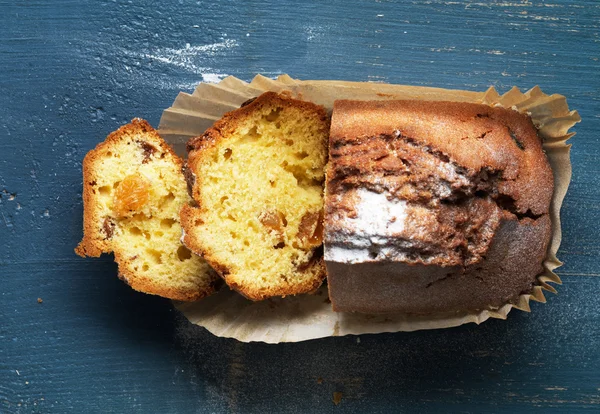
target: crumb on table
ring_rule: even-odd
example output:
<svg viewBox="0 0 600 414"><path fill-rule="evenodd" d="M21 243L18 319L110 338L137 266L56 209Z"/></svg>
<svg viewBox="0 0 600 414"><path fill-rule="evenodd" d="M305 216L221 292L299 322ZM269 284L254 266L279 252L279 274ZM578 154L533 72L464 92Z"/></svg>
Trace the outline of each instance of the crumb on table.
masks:
<svg viewBox="0 0 600 414"><path fill-rule="evenodd" d="M337 405L341 402L342 396L342 392L333 392L333 402L336 406Z"/></svg>

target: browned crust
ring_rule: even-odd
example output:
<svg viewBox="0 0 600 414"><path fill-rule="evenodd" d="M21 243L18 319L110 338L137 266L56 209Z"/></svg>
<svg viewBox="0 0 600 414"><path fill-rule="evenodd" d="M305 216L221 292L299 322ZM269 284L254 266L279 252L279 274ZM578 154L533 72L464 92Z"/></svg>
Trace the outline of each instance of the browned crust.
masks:
<svg viewBox="0 0 600 414"><path fill-rule="evenodd" d="M183 167L183 162L147 121L135 117L130 123L109 134L105 141L98 144L94 149L89 151L84 158L82 167L83 173L83 191L82 195L84 208L83 215L83 239L75 249L75 253L82 257L98 257L103 253L109 253L114 252L110 242L104 239L102 234L97 231L96 225L99 221L96 197L94 191L95 163L100 160L110 151L112 145L127 137L142 134L154 144L158 145L161 151L170 154L179 171ZM207 296L215 292L217 287L216 281L200 291L188 291L161 285L146 277L137 274L128 269L126 255L121 252L114 251L115 262L118 264L119 277L135 290L176 300L187 301L193 301Z"/></svg>
<svg viewBox="0 0 600 414"><path fill-rule="evenodd" d="M236 269L229 268L227 264L219 262L211 251L210 247L202 243L194 234L194 228L197 220L200 220L203 211L201 190L202 186L202 177L193 174L193 181L192 196L198 205L197 207L184 205L181 210L180 220L185 233L181 240L188 249L204 258L226 282L230 287L249 299L258 301L275 296L286 296L314 292L322 283L326 276L325 264L321 257L302 270L303 273L313 273L315 277L306 283L294 285L275 286L270 289L258 290L236 284L230 276ZM197 170L197 165L207 153L209 149L232 134L247 117L267 106L281 106L313 113L318 116L328 131L329 125L329 119L323 107L312 103L289 98L273 92L266 92L254 99L248 101L240 108L227 113L201 136L192 138L187 142L188 160L188 168L193 172ZM319 246L312 249L313 255ZM192 181L189 175L188 182Z"/></svg>
<svg viewBox="0 0 600 414"><path fill-rule="evenodd" d="M464 268L459 266L451 267L412 265L401 263L379 263L369 262L352 265L332 262L327 263L329 273L328 286L333 309L342 312L427 314L468 311L495 310L507 303L516 303L520 294L530 293L536 282L537 275L543 272L542 262L546 254L551 232L551 223L548 214L535 220L528 218L519 220L514 217L504 217L495 235L487 259L480 263Z"/></svg>
<svg viewBox="0 0 600 414"><path fill-rule="evenodd" d="M535 215L546 214L549 210L554 184L552 170L542 148L542 143L529 116L510 109L471 103L420 101L416 100L394 101L361 101L339 100L334 103L330 137L330 143L383 135L394 135L397 131L421 145L431 146L461 166L474 171L486 169L493 171L502 171L502 185L498 188L499 192L514 199L517 212L525 214L529 212ZM443 129L443 133L431 134L431 132ZM511 145L505 145L513 142L515 136L519 138Z"/></svg>
<svg viewBox="0 0 600 414"><path fill-rule="evenodd" d="M201 256L231 288L250 300L259 301L275 296L287 296L306 293L311 293L320 287L327 275L324 261L322 255L310 261L308 266L304 266L303 273L314 273L315 277L307 283L290 286L276 286L271 289L261 290L251 289L236 283L228 276L236 270L230 268L225 264L217 260L208 248L193 234L193 230L200 215L199 209L188 205L184 205L181 210L180 217L180 221L184 231L182 239L183 244L194 253ZM318 250L318 247L312 250L314 251Z"/></svg>
<svg viewBox="0 0 600 414"><path fill-rule="evenodd" d="M273 106L277 105L294 108L308 112L312 112L319 117L324 124L329 128L330 122L324 107L308 102L284 97L274 92L266 92L252 100L246 101L245 105L233 111L226 113L221 119L216 121L203 135L191 138L187 143L186 147L188 154L188 163L193 172L196 158L201 155L203 150L215 145L218 140L223 139L235 131L243 120L254 112L268 106Z"/></svg>
<svg viewBox="0 0 600 414"><path fill-rule="evenodd" d="M551 235L549 210L554 188L553 173L542 148L542 142L530 118L510 109L467 103L412 101L335 101L330 138L330 161L327 173L327 190L330 195L344 194L345 186L360 186L372 179L369 175L379 169L391 172L400 168L384 157L381 165L375 163L381 153L386 153L385 147L376 144L384 138L404 140L466 171L474 178L481 172L485 181L489 175L495 177L492 198L502 213L502 219L485 251L481 251L482 260L474 263L453 263L419 264L397 261L374 260L356 264L327 262L329 290L334 310L373 313L397 312L426 314L470 310L493 309L515 301L521 293L529 293L543 270L543 262ZM326 211L331 212L343 202L326 198ZM341 231L329 215L329 231ZM345 152L346 145L356 145L353 151Z"/></svg>
<svg viewBox="0 0 600 414"><path fill-rule="evenodd" d="M128 262L125 256L114 250L115 261L118 265L118 277L124 282L136 291L159 296L174 300L190 302L198 300L208 296L216 292L222 284L220 278L218 278L216 272L213 275L213 281L202 290L193 290L179 289L167 286L157 283L150 278L138 275L134 272L130 271L124 264Z"/></svg>

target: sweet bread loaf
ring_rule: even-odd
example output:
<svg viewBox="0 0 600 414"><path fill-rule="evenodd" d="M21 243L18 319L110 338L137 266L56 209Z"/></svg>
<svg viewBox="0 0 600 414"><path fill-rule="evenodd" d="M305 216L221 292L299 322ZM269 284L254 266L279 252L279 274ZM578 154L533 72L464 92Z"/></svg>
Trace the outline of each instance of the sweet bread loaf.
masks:
<svg viewBox="0 0 600 414"><path fill-rule="evenodd" d="M293 99L268 91L236 110L228 113L203 135L188 141L188 176L196 206L184 205L181 212L181 221L184 231L183 242L189 249L203 257L225 280L228 285L253 300L311 292L320 286L325 276L325 268L322 257L322 221L324 169L327 158L327 145L329 122L325 109L314 104Z"/></svg>
<svg viewBox="0 0 600 414"><path fill-rule="evenodd" d="M327 172L325 219L325 259L327 266L330 297L334 310L370 313L402 312L423 314L496 308L531 290L542 267L551 232L549 208L553 190L553 175L535 128L529 117L512 110L467 103L408 101L338 101L334 103L330 139L330 160Z"/></svg>
<svg viewBox="0 0 600 414"><path fill-rule="evenodd" d="M136 290L182 301L192 301L213 293L219 278L205 261L192 253L180 243L181 229L179 222L179 210L192 201L187 192L181 161L148 123L140 118L129 123L108 136L106 140L85 156L83 167L84 236L76 250L77 255L97 257L104 253L113 252L119 269L119 277Z"/></svg>

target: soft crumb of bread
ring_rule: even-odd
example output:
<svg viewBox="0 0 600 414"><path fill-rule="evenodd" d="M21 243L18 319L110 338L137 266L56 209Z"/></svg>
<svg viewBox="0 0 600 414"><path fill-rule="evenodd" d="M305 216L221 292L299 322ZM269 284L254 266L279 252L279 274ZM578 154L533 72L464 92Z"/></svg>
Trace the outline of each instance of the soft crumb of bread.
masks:
<svg viewBox="0 0 600 414"><path fill-rule="evenodd" d="M181 227L179 220L179 211L182 205L191 202L181 168L182 162L149 124L142 120L137 119L108 136L107 140L88 153L83 163L84 187L84 238L75 251L80 255L97 257L102 253L114 252L115 260L119 266L119 277L136 290L178 300L194 300L212 293L217 276L205 261L192 253L180 243Z"/></svg>
<svg viewBox="0 0 600 414"><path fill-rule="evenodd" d="M328 118L323 108L309 103L282 97L273 93L266 93L238 110L228 114L201 137L191 140L187 147L190 151L188 164L195 177L193 196L200 207L183 206L182 221L185 232L184 243L195 252L201 254L225 279L229 285L251 299L258 300L273 296L283 296L313 291L321 284L325 274L321 251L322 239L324 166L327 158Z"/></svg>

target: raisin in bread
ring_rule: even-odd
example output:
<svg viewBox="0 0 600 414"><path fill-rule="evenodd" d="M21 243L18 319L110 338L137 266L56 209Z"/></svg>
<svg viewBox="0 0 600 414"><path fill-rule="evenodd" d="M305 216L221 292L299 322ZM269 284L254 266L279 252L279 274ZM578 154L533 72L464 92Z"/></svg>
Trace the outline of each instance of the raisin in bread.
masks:
<svg viewBox="0 0 600 414"><path fill-rule="evenodd" d="M213 293L218 276L203 259L193 254L180 243L181 231L179 212L182 206L192 202L187 192L186 184L182 171L182 162L147 122L140 119L134 119L131 123L110 134L105 141L87 154L83 163L84 236L76 251L77 255L97 257L104 253L113 252L119 269L119 277L136 290L177 300L192 301Z"/></svg>
<svg viewBox="0 0 600 414"><path fill-rule="evenodd" d="M531 291L540 273L551 233L549 210L553 189L553 175L536 130L529 117L512 110L467 103L410 101L362 102L356 101L338 101L334 103L330 142L330 161L327 174L325 226L325 259L327 266L330 297L334 310L370 313L401 312L422 314L494 309Z"/></svg>
<svg viewBox="0 0 600 414"><path fill-rule="evenodd" d="M322 222L324 167L327 159L328 117L323 107L268 92L236 110L228 113L201 136L190 140L188 144L188 167L192 196L199 206L184 205L181 212L181 221L184 231L183 243L194 252L203 256L212 267L223 277L228 285L253 300L311 292L320 286L326 274L322 256Z"/></svg>

